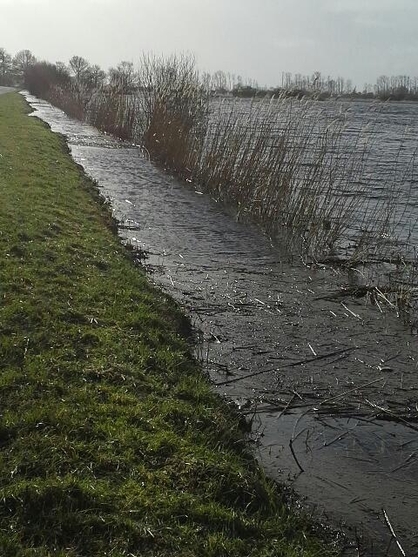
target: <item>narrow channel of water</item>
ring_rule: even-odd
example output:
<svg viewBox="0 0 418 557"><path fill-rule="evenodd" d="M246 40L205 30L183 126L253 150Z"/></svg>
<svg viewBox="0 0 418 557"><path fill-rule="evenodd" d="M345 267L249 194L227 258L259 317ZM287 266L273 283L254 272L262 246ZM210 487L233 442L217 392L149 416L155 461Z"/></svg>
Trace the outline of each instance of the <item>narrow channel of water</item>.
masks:
<svg viewBox="0 0 418 557"><path fill-rule="evenodd" d="M415 336L409 333L394 313L382 310L383 301L373 306L361 298L354 299L338 295L346 278L328 268L302 266L296 259L292 261L255 228L235 221L226 210L197 190L165 174L144 158L139 149L106 136L89 126L68 118L64 113L33 97L27 97L38 116L67 138L73 157L97 183L102 194L110 200L124 240L148 254L145 264L151 278L181 303L202 335L198 350L218 391L236 402L252 423L256 452L271 477L290 483L307 502L326 514L337 527L342 521L368 539L364 543L369 555L402 555L395 542L389 545L391 535L385 513L407 555L418 555L418 426L408 418L418 415L418 350ZM404 420L393 420L395 414Z"/></svg>

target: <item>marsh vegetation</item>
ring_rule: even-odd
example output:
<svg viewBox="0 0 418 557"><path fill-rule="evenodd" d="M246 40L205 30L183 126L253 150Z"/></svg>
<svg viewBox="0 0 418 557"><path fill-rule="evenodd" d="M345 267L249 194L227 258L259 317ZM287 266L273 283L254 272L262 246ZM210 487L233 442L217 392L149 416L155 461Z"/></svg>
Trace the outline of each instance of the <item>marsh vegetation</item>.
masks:
<svg viewBox="0 0 418 557"><path fill-rule="evenodd" d="M379 103L363 104L361 108L338 102L320 103L313 99L293 98L286 94L264 100L254 99L213 98L207 84L197 70L193 58L185 56L159 58L143 55L138 69L126 61L106 74L77 56L70 61L70 68L44 63L32 65L26 73L26 84L31 92L48 100L71 115L89 122L104 131L140 146L151 159L196 187L235 208L236 216L258 222L272 238L288 245L290 251L310 262L334 262L356 270L362 290L374 297L377 289L386 301L408 313L415 304L416 255L414 249L415 219L407 200L414 193L416 148L412 148L407 130L396 137L390 147L390 156L382 151L381 137L384 131L385 104ZM382 274L382 262L387 266Z"/></svg>

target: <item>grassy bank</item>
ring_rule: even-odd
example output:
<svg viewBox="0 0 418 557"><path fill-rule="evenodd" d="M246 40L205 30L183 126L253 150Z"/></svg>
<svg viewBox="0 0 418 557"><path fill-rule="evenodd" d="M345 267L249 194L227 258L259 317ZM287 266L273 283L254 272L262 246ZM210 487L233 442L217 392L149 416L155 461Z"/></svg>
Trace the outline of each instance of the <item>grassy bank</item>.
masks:
<svg viewBox="0 0 418 557"><path fill-rule="evenodd" d="M187 325L173 302L151 286L115 236L107 207L101 204L93 186L69 157L63 141L37 120L26 117L27 108L21 96L11 94L0 97L0 335L1 346L0 377L0 552L2 556L187 556L301 556L328 555L305 522L288 511L277 488L263 477L248 453L238 421L222 400L215 396L191 356L184 335Z"/></svg>

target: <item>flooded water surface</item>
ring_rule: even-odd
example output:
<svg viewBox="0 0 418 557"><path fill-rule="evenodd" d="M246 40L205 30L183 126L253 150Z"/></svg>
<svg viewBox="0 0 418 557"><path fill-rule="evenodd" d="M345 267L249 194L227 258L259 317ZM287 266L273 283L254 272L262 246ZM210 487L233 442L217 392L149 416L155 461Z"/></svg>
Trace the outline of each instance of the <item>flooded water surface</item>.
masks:
<svg viewBox="0 0 418 557"><path fill-rule="evenodd" d="M418 353L416 336L406 328L394 312L384 309L383 299L373 305L365 299L345 296L346 277L325 266L304 266L296 259L290 260L286 253L251 225L237 222L227 210L195 188L165 174L145 158L139 149L101 134L93 128L71 119L48 104L29 96L37 115L67 138L73 157L97 183L102 195L110 200L123 240L147 255L144 264L152 280L180 302L200 333L197 353L204 363L217 391L236 403L252 425L255 450L262 464L272 477L290 484L318 516L326 515L335 527L345 524L350 528L352 538L363 536L363 550L369 555L403 555L391 533L391 527L406 555L418 555Z"/></svg>

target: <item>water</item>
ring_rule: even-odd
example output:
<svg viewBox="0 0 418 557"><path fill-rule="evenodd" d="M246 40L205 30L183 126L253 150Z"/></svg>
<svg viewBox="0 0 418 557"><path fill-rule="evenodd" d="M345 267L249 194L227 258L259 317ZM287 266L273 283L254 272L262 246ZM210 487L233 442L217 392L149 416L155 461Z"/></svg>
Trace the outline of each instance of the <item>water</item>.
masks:
<svg viewBox="0 0 418 557"><path fill-rule="evenodd" d="M339 295L346 278L325 267L305 267L296 260L290 261L280 246L274 246L253 226L236 222L226 209L197 190L165 174L144 158L139 149L106 136L89 126L70 119L48 104L29 97L37 115L50 124L53 130L66 136L74 158L95 179L102 194L111 201L114 213L119 220L121 239L148 254L145 265L151 279L179 300L200 332L201 338L197 350L219 392L235 402L253 425L254 450L270 475L293 486L308 505L316 506L315 516L326 514L335 526L344 523L366 537L363 544L369 555L384 555L391 536L383 514L384 509L407 555L418 555L418 432L416 427L418 391L418 353L416 339L395 315L365 301ZM393 542L386 555L394 556L401 554Z"/></svg>
<svg viewBox="0 0 418 557"><path fill-rule="evenodd" d="M224 125L230 128L232 122L238 121L242 143L246 135L252 138L262 134L264 146L266 136L270 147L257 158L267 157L271 151L281 151L281 146L277 147L277 139L282 134L293 147L289 150L297 160L297 180L299 185L291 195L298 195L299 189L305 193L311 191L318 205L314 212L313 224L324 218L330 222L343 222L344 226L333 247L340 257L349 257L361 242L365 232L371 236L372 246L365 246L375 259L389 259L399 252L413 262L416 258L415 248L418 242L418 177L415 166L418 144L418 108L416 103L338 102L303 102L291 100L270 101L226 100L213 102L211 120L215 134ZM289 170L292 177L296 175L293 163L289 161Z"/></svg>

